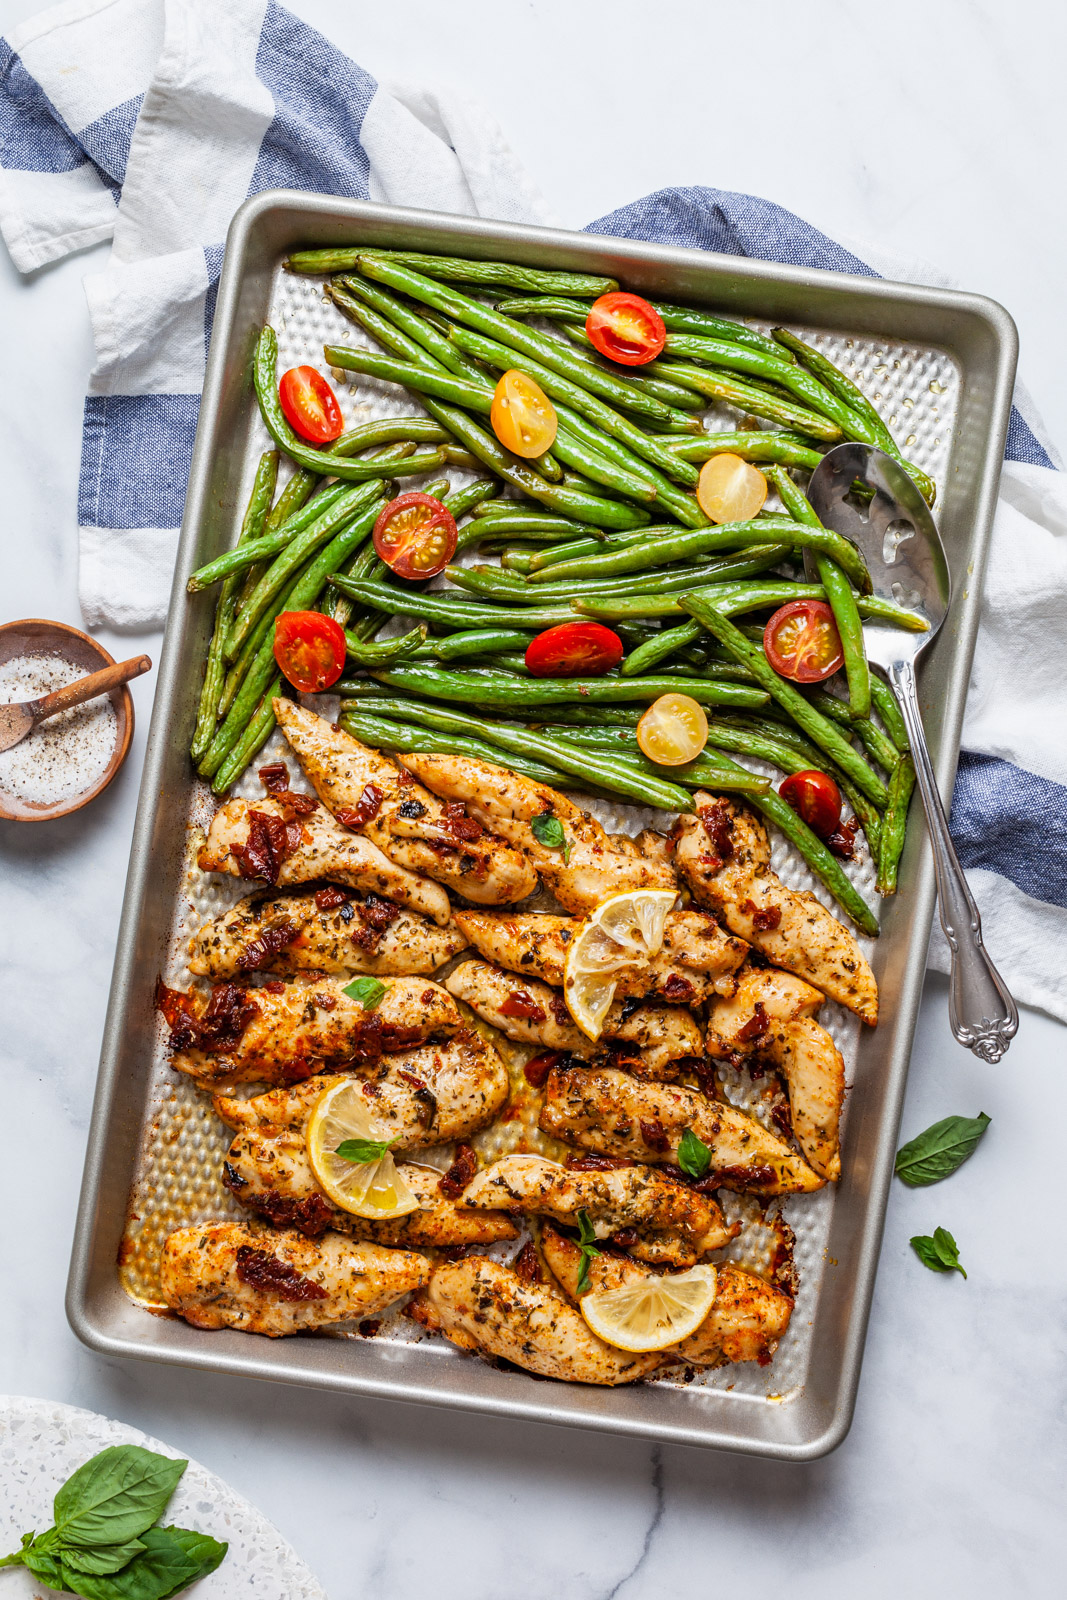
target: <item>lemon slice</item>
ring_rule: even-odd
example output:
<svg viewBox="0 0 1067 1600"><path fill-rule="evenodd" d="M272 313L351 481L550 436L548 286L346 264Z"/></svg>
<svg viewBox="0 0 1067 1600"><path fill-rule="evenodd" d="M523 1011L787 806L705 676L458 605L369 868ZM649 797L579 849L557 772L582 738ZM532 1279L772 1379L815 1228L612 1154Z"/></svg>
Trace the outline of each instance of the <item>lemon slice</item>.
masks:
<svg viewBox="0 0 1067 1600"><path fill-rule="evenodd" d="M372 1118L358 1084L343 1078L323 1092L315 1102L309 1121L306 1139L308 1158L317 1182L337 1207L360 1217L378 1220L397 1218L418 1209L417 1200L396 1168L392 1154L386 1151L378 1158L362 1162L349 1160L337 1153L340 1145L347 1140L384 1142L381 1128Z"/></svg>
<svg viewBox="0 0 1067 1600"><path fill-rule="evenodd" d="M619 971L641 965L661 950L666 919L676 900L675 891L640 889L619 893L602 902L580 924L568 948L564 972L564 996L568 1010L580 1029L591 1039L597 1039L614 995Z"/></svg>
<svg viewBox="0 0 1067 1600"><path fill-rule="evenodd" d="M609 1290L591 1291L579 1300L580 1310L587 1324L599 1338L617 1348L635 1353L661 1350L684 1339L696 1331L709 1313L715 1300L717 1277L715 1266L709 1264L696 1266L684 1272L665 1276L652 1275L640 1282Z"/></svg>

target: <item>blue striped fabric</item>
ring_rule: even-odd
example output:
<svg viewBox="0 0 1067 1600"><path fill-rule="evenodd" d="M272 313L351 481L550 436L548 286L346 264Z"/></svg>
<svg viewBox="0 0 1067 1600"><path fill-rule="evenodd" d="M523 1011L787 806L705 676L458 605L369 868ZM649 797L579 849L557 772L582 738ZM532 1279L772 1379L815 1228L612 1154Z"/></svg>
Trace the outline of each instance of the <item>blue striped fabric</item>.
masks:
<svg viewBox="0 0 1067 1600"><path fill-rule="evenodd" d="M26 70L21 60L4 40L0 38L0 165L11 170L48 173L68 173L86 164L87 157L37 82Z"/></svg>
<svg viewBox="0 0 1067 1600"><path fill-rule="evenodd" d="M957 850L964 867L987 869L1011 881L1029 897L1067 909L1067 788L992 756L964 751L960 754L952 811L952 830Z"/></svg>

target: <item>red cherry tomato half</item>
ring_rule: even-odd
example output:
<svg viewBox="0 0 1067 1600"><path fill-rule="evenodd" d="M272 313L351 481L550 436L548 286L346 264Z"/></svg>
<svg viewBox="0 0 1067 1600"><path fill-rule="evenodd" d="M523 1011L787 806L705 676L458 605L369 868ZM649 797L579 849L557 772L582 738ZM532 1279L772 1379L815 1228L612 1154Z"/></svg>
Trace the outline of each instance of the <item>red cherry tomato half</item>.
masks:
<svg viewBox="0 0 1067 1600"><path fill-rule="evenodd" d="M344 630L336 620L316 612L281 612L276 621L273 651L277 664L290 683L303 693L321 692L337 682L343 673L346 656L346 644Z"/></svg>
<svg viewBox="0 0 1067 1600"><path fill-rule="evenodd" d="M817 770L805 770L787 777L780 786L779 793L818 836L829 839L839 827L842 808L841 796L837 784L826 774Z"/></svg>
<svg viewBox="0 0 1067 1600"><path fill-rule="evenodd" d="M458 534L456 522L444 504L434 497L415 491L402 494L385 506L374 525L373 542L376 552L398 577L410 580L426 579L439 574L448 564L457 548Z"/></svg>
<svg viewBox="0 0 1067 1600"><path fill-rule="evenodd" d="M317 445L327 444L337 439L343 430L343 417L334 391L322 376L311 366L303 366L287 370L279 383L279 399L286 418L300 437Z"/></svg>
<svg viewBox="0 0 1067 1600"><path fill-rule="evenodd" d="M844 659L841 641L831 608L825 601L797 600L782 606L771 618L764 629L763 645L768 660L779 675L798 683L816 683L824 680L841 668Z"/></svg>
<svg viewBox="0 0 1067 1600"><path fill-rule="evenodd" d="M589 338L599 353L620 364L632 366L643 365L658 356L664 347L666 331L663 321L651 304L635 294L618 291L603 295L595 301L584 324Z"/></svg>
<svg viewBox="0 0 1067 1600"><path fill-rule="evenodd" d="M553 627L538 635L529 644L525 656L525 664L532 675L539 677L575 677L600 675L617 666L623 655L623 642L616 633L602 624L594 622L574 622Z"/></svg>

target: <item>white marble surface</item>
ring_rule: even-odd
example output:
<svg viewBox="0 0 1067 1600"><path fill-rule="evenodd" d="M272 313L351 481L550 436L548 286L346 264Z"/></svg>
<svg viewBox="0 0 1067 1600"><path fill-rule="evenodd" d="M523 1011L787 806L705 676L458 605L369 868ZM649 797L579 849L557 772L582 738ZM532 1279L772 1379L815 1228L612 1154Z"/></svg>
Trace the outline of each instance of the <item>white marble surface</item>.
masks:
<svg viewBox="0 0 1067 1600"><path fill-rule="evenodd" d="M81 816L40 827L0 825L3 1142L0 1391L42 1395L100 1410L160 1436L216 1470L271 1517L338 1599L359 1593L400 1600L433 1591L441 1600L650 1599L692 1588L735 1591L754 1571L799 1598L855 1588L869 1599L1061 1595L1064 1579L1059 1530L1064 1461L1064 1276L1057 1226L1067 1030L1031 1011L1004 1066L988 1069L957 1048L948 1036L943 982L927 983L904 1122L907 1135L948 1112L986 1110L995 1121L978 1157L945 1187L893 1193L855 1424L843 1447L826 1461L799 1468L232 1381L95 1357L75 1342L61 1311L68 1253L153 681L132 685L141 723L132 759L107 796ZM703 182L768 195L824 226L936 261L964 284L1000 297L1021 324L1024 374L1059 445L1067 444L1061 273L1066 226L1054 179L1067 153L1062 107L1063 9L1051 5L900 1L873 7L767 0L746 28L744 7L675 0L661 41L638 0L579 5L559 0L455 0L447 9L419 0L341 7L317 0L289 2L384 80L438 78L483 97L565 222L576 226L657 186ZM90 357L80 282L99 252L22 283L0 253L3 340L4 618L44 614L77 623L75 506L82 391ZM919 1266L906 1241L940 1223L957 1235L970 1279L940 1278ZM0 29L38 10L35 0L0 0ZM669 51L670 73L655 73L657 50ZM101 636L116 653L132 642Z"/></svg>

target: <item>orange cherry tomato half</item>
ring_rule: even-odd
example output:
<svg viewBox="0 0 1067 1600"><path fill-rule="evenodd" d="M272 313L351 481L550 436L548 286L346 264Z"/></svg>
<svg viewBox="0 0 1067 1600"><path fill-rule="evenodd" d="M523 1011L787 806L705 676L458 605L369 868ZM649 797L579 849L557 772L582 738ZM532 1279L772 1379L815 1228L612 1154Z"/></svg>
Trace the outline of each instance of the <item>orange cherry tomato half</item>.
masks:
<svg viewBox="0 0 1067 1600"><path fill-rule="evenodd" d="M644 755L656 764L672 766L680 765L692 760L706 747L709 729L705 712L696 700L684 694L668 693L655 700L644 713L637 726L637 742Z"/></svg>
<svg viewBox="0 0 1067 1600"><path fill-rule="evenodd" d="M523 372L512 368L502 375L496 387L490 415L491 425L499 441L509 450L520 457L533 459L542 455L551 448L557 434L558 418L551 402L537 383Z"/></svg>
<svg viewBox="0 0 1067 1600"><path fill-rule="evenodd" d="M841 641L831 608L825 601L797 600L780 607L766 624L763 640L765 653L775 671L781 676L799 683L816 683L824 680L841 668L844 659Z"/></svg>
<svg viewBox="0 0 1067 1600"><path fill-rule="evenodd" d="M279 399L284 414L296 433L302 438L314 444L321 445L331 443L339 437L343 430L343 417L336 396L327 381L311 366L302 366L287 370L279 383Z"/></svg>
<svg viewBox="0 0 1067 1600"><path fill-rule="evenodd" d="M818 836L828 840L836 831L841 821L842 803L838 786L830 776L818 770L805 770L787 777L779 787L779 793Z"/></svg>
<svg viewBox="0 0 1067 1600"><path fill-rule="evenodd" d="M398 577L410 580L426 579L438 574L447 566L457 548L458 532L456 522L446 506L438 499L420 492L406 492L388 503L377 518L373 533L373 544L378 555Z"/></svg>
<svg viewBox="0 0 1067 1600"><path fill-rule="evenodd" d="M316 693L327 689L342 676L346 658L346 644L344 630L336 620L316 612L282 612L276 620L273 650L277 664L290 683L302 693Z"/></svg>
<svg viewBox="0 0 1067 1600"><path fill-rule="evenodd" d="M708 459L700 471L696 492L697 501L704 513L716 524L748 520L755 517L765 502L768 490L767 480L757 468L734 453L723 452Z"/></svg>
<svg viewBox="0 0 1067 1600"><path fill-rule="evenodd" d="M631 366L643 365L658 356L664 347L666 331L662 318L648 301L632 293L617 291L599 297L594 303L586 320L585 330L593 345L600 354L620 364Z"/></svg>
<svg viewBox="0 0 1067 1600"><path fill-rule="evenodd" d="M538 635L530 642L525 654L525 665L532 675L539 677L580 677L602 675L618 665L624 651L622 640L614 631L597 622L576 622L555 626Z"/></svg>

